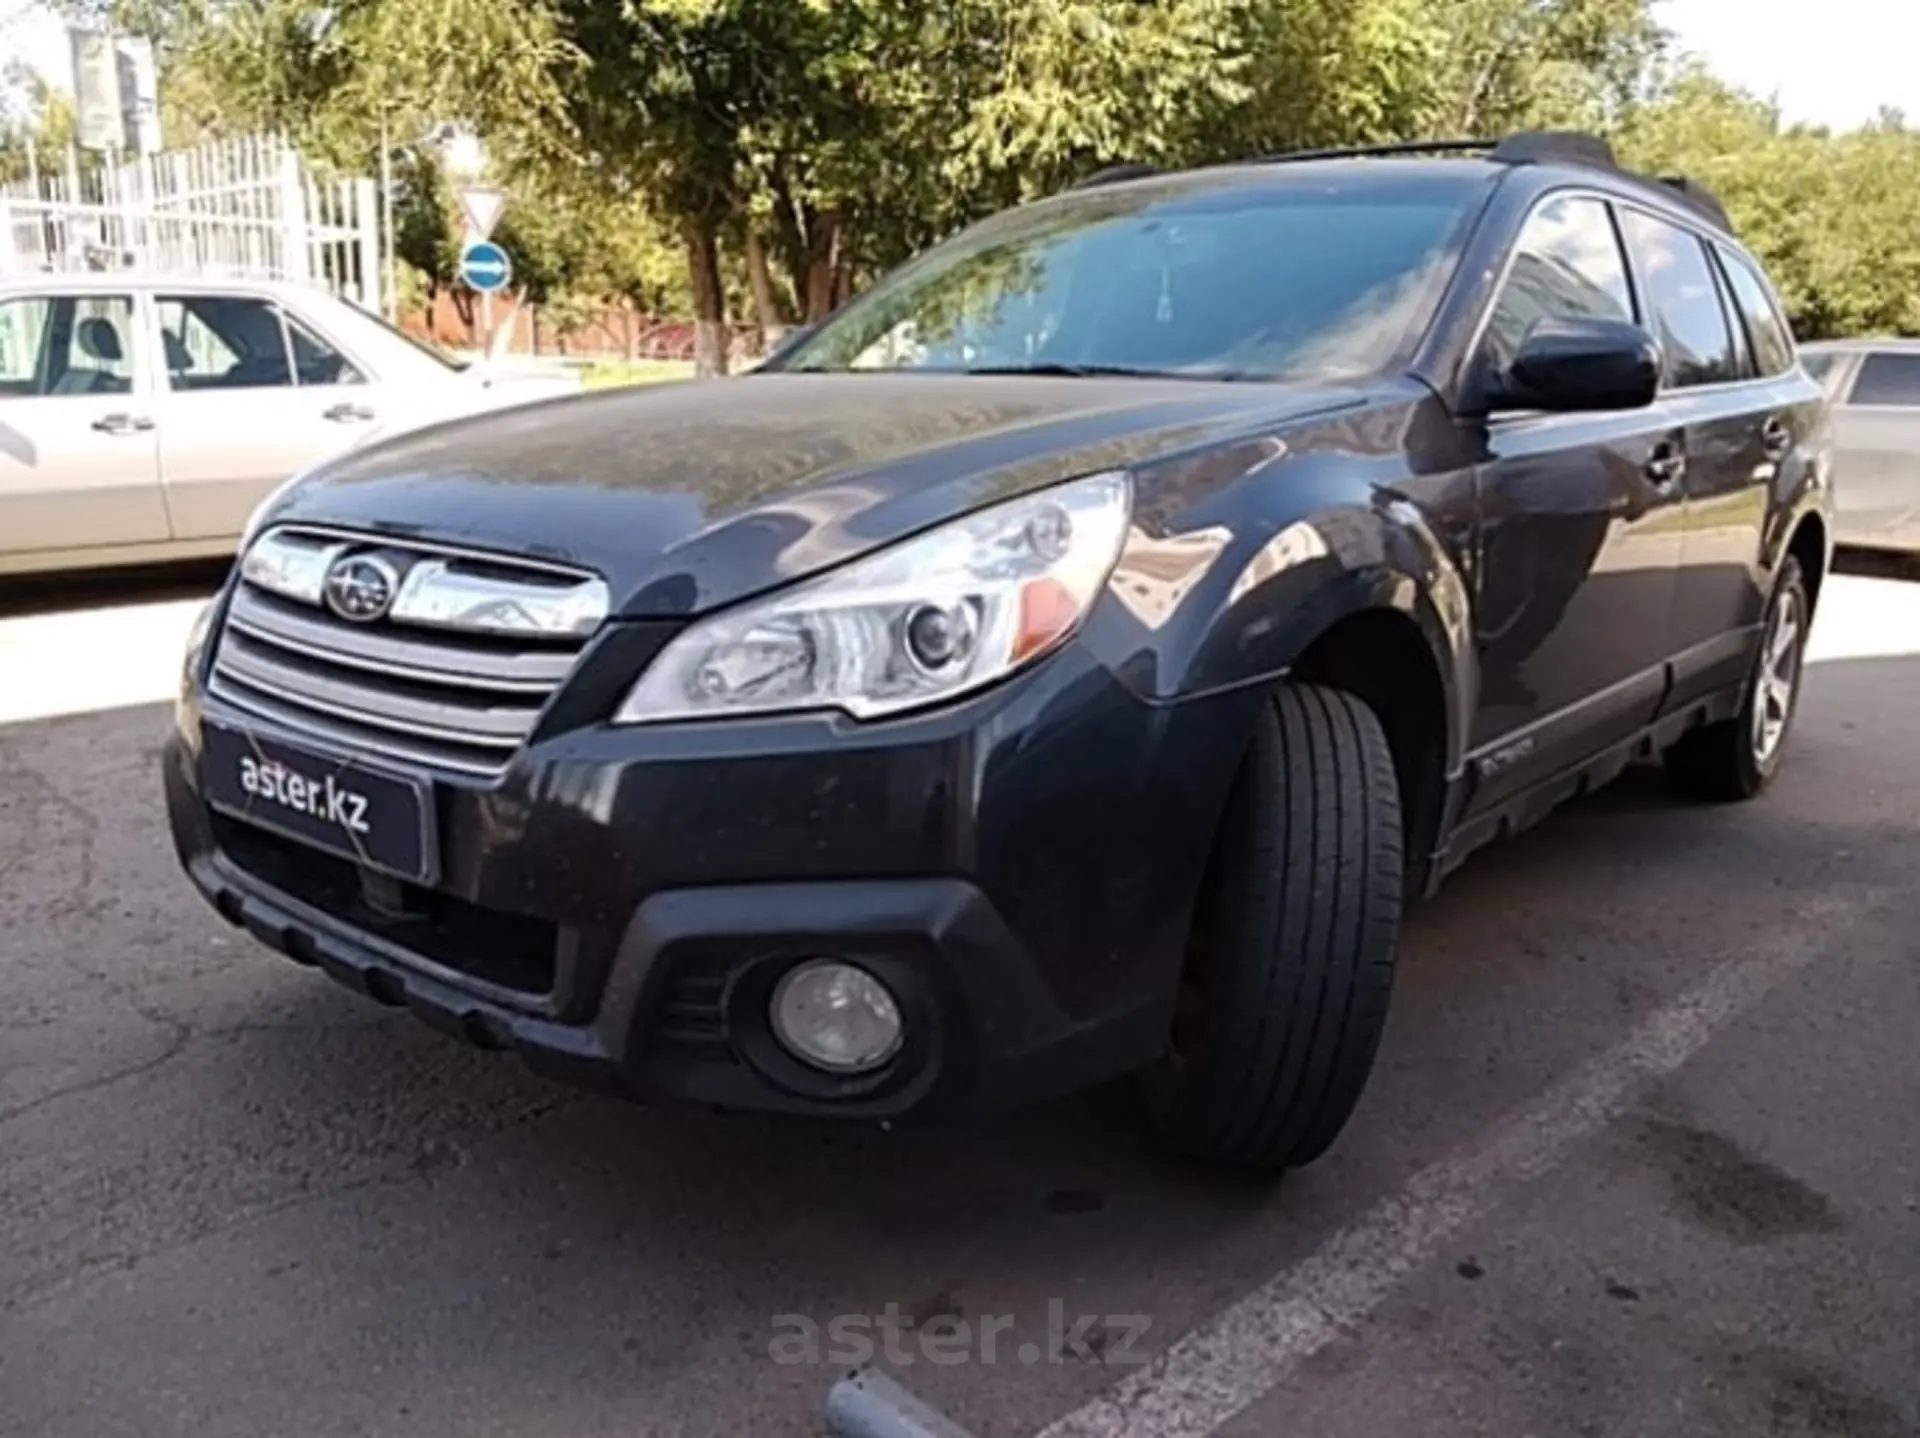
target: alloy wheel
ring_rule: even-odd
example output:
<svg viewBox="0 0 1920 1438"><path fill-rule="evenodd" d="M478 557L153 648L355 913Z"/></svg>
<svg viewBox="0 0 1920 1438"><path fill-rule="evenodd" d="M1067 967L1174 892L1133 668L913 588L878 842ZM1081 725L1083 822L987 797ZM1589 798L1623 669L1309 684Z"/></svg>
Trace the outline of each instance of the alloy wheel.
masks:
<svg viewBox="0 0 1920 1438"><path fill-rule="evenodd" d="M1797 594L1789 588L1778 597L1764 641L1753 706L1753 741L1755 758L1763 765L1772 759L1782 744L1791 715L1801 668L1802 618Z"/></svg>

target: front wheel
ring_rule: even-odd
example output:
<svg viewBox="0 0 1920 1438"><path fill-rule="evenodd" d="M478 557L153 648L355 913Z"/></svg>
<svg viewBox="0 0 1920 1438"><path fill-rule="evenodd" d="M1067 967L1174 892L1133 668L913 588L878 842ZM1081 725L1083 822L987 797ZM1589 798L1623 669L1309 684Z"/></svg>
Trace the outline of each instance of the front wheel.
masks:
<svg viewBox="0 0 1920 1438"><path fill-rule="evenodd" d="M1746 800L1759 794L1778 772L1797 708L1811 613L1805 579L1796 558L1787 557L1776 582L1741 712L1736 718L1693 730L1667 751L1665 769L1676 788L1691 797L1720 802Z"/></svg>
<svg viewBox="0 0 1920 1438"><path fill-rule="evenodd" d="M1395 766L1378 718L1364 702L1342 691L1290 684L1264 709L1234 785L1196 911L1168 1050L1141 1081L1148 1116L1161 1137L1178 1151L1268 1172L1305 1164L1324 1152L1347 1121L1368 1077L1385 1022L1395 962L1403 883L1401 809Z"/></svg>

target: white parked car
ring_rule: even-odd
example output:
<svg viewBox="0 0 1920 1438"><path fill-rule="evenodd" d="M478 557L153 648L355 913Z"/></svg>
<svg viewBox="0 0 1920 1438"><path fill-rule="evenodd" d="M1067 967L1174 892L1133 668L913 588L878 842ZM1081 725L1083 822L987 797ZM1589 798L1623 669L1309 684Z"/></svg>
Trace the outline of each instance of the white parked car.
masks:
<svg viewBox="0 0 1920 1438"><path fill-rule="evenodd" d="M255 504L286 478L370 439L475 412L570 393L579 389L579 377L559 370L510 369L488 362L460 368L367 312L317 288L263 281L186 279L121 272L0 277L0 574L215 556L231 552Z"/></svg>

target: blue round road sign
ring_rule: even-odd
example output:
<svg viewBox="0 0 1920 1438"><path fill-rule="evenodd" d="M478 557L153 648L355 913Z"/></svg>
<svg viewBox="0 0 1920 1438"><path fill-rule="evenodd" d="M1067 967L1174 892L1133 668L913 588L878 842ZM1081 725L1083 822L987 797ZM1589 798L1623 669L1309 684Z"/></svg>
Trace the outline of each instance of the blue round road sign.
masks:
<svg viewBox="0 0 1920 1438"><path fill-rule="evenodd" d="M497 292L506 288L512 278L512 265L507 251L500 245L491 241L476 241L468 244L462 250L459 265L459 278L471 288L484 293Z"/></svg>

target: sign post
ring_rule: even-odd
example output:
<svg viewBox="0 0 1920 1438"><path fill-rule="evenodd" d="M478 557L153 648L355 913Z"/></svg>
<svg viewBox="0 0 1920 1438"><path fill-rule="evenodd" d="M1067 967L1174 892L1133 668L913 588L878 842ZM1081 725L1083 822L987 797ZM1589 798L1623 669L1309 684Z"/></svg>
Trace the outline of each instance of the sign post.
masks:
<svg viewBox="0 0 1920 1438"><path fill-rule="evenodd" d="M492 297L510 284L512 276L511 258L505 248L489 239L470 239L461 252L458 273L461 281L482 295L483 301L483 327L485 331L487 348L491 352L493 337Z"/></svg>

